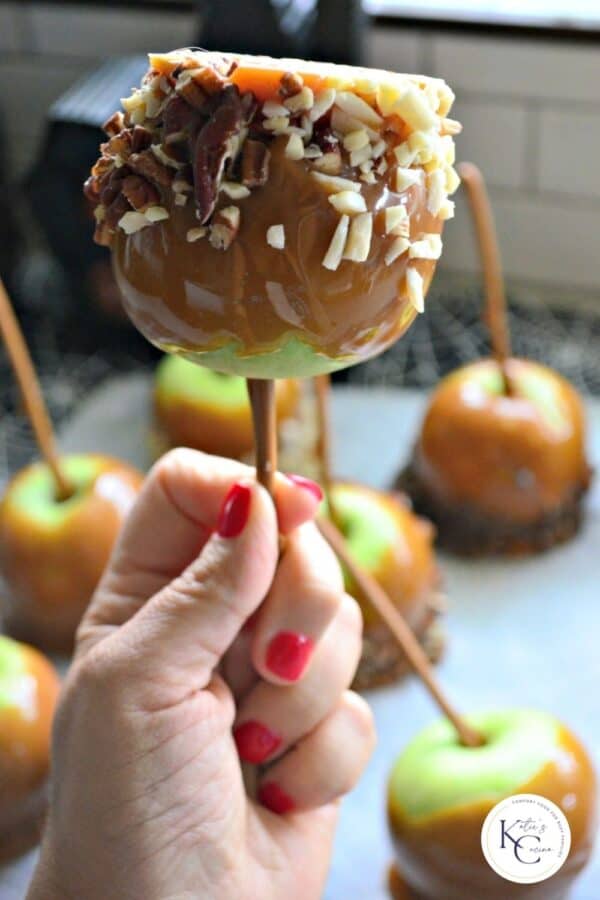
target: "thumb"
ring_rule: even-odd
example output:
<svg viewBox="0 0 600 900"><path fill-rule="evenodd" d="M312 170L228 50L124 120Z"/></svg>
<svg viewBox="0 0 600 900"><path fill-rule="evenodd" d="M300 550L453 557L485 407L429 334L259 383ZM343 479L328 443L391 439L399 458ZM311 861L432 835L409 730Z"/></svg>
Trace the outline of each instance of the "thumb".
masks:
<svg viewBox="0 0 600 900"><path fill-rule="evenodd" d="M248 617L257 609L270 588L278 562L278 533L276 512L268 492L253 480L243 479L232 485L223 502L215 530L196 559L147 603L120 629L111 636L112 652L124 653L128 659L129 689L135 690L137 703L144 706L146 694L154 707L172 704L207 686L215 669Z"/></svg>

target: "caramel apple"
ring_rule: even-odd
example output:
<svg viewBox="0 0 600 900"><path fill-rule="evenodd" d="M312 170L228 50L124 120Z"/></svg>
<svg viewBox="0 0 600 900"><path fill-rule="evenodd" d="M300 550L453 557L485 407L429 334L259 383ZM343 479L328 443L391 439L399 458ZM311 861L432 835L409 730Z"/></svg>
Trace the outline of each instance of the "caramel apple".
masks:
<svg viewBox="0 0 600 900"><path fill-rule="evenodd" d="M336 513L336 524L346 541L349 550L358 565L377 581L403 616L432 659L437 659L441 650L440 634L435 623L441 609L440 576L433 549L433 529L428 522L414 515L400 495L381 492L357 483L334 483L329 492ZM406 674L409 668L406 658L393 635L345 568L344 575L347 591L357 599L361 607L364 623L362 659L355 679L357 689L366 689L391 682Z"/></svg>
<svg viewBox="0 0 600 900"><path fill-rule="evenodd" d="M253 421L245 380L239 376L216 372L193 364L178 356L165 356L157 368L154 386L154 409L161 440L167 447L184 446L210 453L240 459L252 451L254 444ZM279 424L298 415L300 396L300 384L292 379L284 379L277 382L275 388L276 415Z"/></svg>
<svg viewBox="0 0 600 900"><path fill-rule="evenodd" d="M510 391L506 393L503 372L496 361L487 359L461 368L442 381L429 402L410 465L399 481L412 499L415 509L435 522L441 546L464 555L495 553L518 554L537 552L569 539L577 532L582 516L582 501L591 480L585 449L585 413L580 396L564 378L545 366L523 359L509 358L503 368L510 381Z"/></svg>
<svg viewBox="0 0 600 900"><path fill-rule="evenodd" d="M112 248L114 266L126 310L138 329L158 347L214 369L259 379L306 376L345 367L379 353L404 333L422 306L440 252L442 223L454 213L448 195L457 187L452 136L460 127L447 117L454 96L442 80L318 63L183 50L150 56L150 69L140 88L123 101L125 114L116 113L105 126L109 137L85 187L97 220L96 240Z"/></svg>
<svg viewBox="0 0 600 900"><path fill-rule="evenodd" d="M553 716L534 710L503 710L468 716L468 721L485 737L485 744L476 748L461 745L451 724L441 719L419 733L401 754L393 768L388 787L388 819L396 850L397 866L390 883L396 898L405 900L565 900L574 881L590 857L596 829L596 779L588 754L574 735ZM537 795L554 803L565 816L571 833L571 849L561 868L545 880L527 884L506 880L493 870L482 853L482 828L488 814L497 803L516 794ZM521 858L531 863L522 867L533 878L533 861L540 855L530 853L539 843L530 841L521 845ZM503 843L496 841L498 857L513 852L508 836ZM512 822L507 819L504 827L514 836Z"/></svg>
<svg viewBox="0 0 600 900"><path fill-rule="evenodd" d="M84 454L60 457L59 464L72 492L64 499L57 496L55 481L47 464L38 462L20 471L9 484L0 503L0 573L7 583L8 593L2 599L2 611L5 624L10 633L45 648L60 651L70 651L78 623L93 593L110 555L116 536L141 486L143 475L129 465L107 456Z"/></svg>
<svg viewBox="0 0 600 900"><path fill-rule="evenodd" d="M35 844L41 829L46 800L46 785L49 768L49 757L51 726L59 687L58 677L50 662L35 649L0 635L0 862L19 854Z"/></svg>

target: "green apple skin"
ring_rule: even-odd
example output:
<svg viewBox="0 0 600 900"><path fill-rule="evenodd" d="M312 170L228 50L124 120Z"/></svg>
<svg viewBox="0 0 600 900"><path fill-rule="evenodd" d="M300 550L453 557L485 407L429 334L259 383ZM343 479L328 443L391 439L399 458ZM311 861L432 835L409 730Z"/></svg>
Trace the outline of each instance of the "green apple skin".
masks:
<svg viewBox="0 0 600 900"><path fill-rule="evenodd" d="M485 738L484 746L473 748L462 746L452 725L446 720L437 721L420 732L399 756L391 772L388 787L388 816L400 872L411 896L423 900L564 900L574 878L588 861L595 837L597 811L596 780L592 763L579 741L553 716L533 709L509 709L483 712L467 717L469 723ZM507 882L490 869L481 852L481 830L488 812L502 799L521 792L542 795L562 808L571 827L572 845L568 860L551 880L534 885L519 885Z"/></svg>
<svg viewBox="0 0 600 900"><path fill-rule="evenodd" d="M92 454L62 456L60 463L66 479L74 486L74 493L64 501L57 501L53 476L45 463L36 463L20 471L9 484L0 504L0 571L8 585L8 595L3 599L5 620L10 633L48 649L65 650L71 648L76 627L107 562L117 534L141 486L143 476L132 467L109 457Z"/></svg>
<svg viewBox="0 0 600 900"><path fill-rule="evenodd" d="M338 482L333 487L333 499L340 529L356 562L374 577L414 628L418 629L431 594L439 587L440 577L433 549L433 530L428 522L414 515L407 505L399 496L376 490L361 484ZM358 599L366 627L381 625L379 617L359 591L349 573L344 569L345 589ZM325 500L323 510L327 515L327 506Z"/></svg>
<svg viewBox="0 0 600 900"><path fill-rule="evenodd" d="M156 373L156 390L160 395L163 402L184 399L191 403L201 403L228 410L248 409L248 398L245 378L235 375L229 375L201 366L175 355L166 355L159 364Z"/></svg>

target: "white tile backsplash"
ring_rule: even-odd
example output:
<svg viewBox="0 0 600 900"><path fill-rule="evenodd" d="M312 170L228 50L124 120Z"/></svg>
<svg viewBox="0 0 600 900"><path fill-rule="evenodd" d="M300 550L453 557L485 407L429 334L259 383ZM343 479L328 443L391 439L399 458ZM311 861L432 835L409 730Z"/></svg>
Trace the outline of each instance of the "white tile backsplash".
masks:
<svg viewBox="0 0 600 900"><path fill-rule="evenodd" d="M191 13L164 12L147 10L134 10L92 7L59 6L43 4L33 4L29 12L33 46L36 51L41 53L92 58L96 59L114 55L153 50L168 50L191 44L196 37L195 16Z"/></svg>
<svg viewBox="0 0 600 900"><path fill-rule="evenodd" d="M585 197L600 199L600 110L594 116L587 113L551 109L542 109L540 128L540 158L539 179L541 189ZM600 252L600 237L598 247Z"/></svg>
<svg viewBox="0 0 600 900"><path fill-rule="evenodd" d="M491 104L481 99L460 96L451 114L463 124L463 132L457 139L457 157L475 162L485 173L490 184L501 186L518 187L524 182L525 170L526 124L527 110L517 103L504 101Z"/></svg>
<svg viewBox="0 0 600 900"><path fill-rule="evenodd" d="M526 40L513 37L495 38L479 36L461 36L439 35L433 41L433 64L437 74L447 79L457 92L474 90L495 95L508 95L520 98L540 98L548 100L599 103L600 53L598 46Z"/></svg>

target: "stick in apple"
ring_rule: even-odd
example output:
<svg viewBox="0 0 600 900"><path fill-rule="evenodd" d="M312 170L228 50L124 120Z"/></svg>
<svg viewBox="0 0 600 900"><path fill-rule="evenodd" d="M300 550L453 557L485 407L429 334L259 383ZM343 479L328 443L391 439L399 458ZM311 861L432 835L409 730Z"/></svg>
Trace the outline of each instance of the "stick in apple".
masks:
<svg viewBox="0 0 600 900"><path fill-rule="evenodd" d="M329 510L329 515L332 521L339 527L340 519L337 513L332 489L333 481L331 461L331 419L330 408L331 380L328 374L318 375L313 379L317 406L318 438L318 451L321 473L321 479Z"/></svg>
<svg viewBox="0 0 600 900"><path fill-rule="evenodd" d="M483 175L477 166L469 162L463 162L456 167L467 193L479 249L485 289L485 315L490 335L493 356L497 361L503 376L505 393L511 394L511 385L505 362L511 356L510 337L507 321L506 298L500 253L494 219Z"/></svg>
<svg viewBox="0 0 600 900"><path fill-rule="evenodd" d="M271 379L259 379L247 378L247 388L251 406L254 426L257 480L273 495L274 477L277 468L277 434L275 396L275 382Z"/></svg>
<svg viewBox="0 0 600 900"><path fill-rule="evenodd" d="M318 522L319 529L340 560L346 567L362 592L379 614L397 640L413 670L423 682L437 705L454 726L463 744L470 747L483 746L484 740L459 714L446 697L433 672L432 667L424 651L404 618L375 579L355 562L343 536L332 522L321 518Z"/></svg>
<svg viewBox="0 0 600 900"><path fill-rule="evenodd" d="M62 500L68 499L74 492L73 487L65 476L61 469L57 452L54 432L42 394L38 379L23 335L15 315L10 299L3 283L0 278L0 329L13 370L21 391L27 414L34 432L40 453L45 460L55 480L57 499Z"/></svg>

